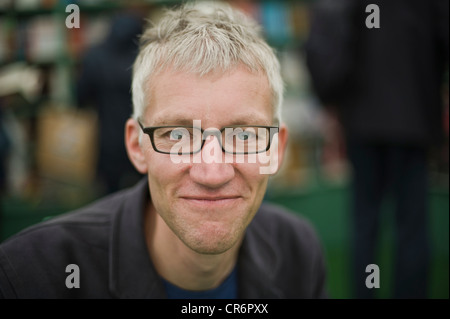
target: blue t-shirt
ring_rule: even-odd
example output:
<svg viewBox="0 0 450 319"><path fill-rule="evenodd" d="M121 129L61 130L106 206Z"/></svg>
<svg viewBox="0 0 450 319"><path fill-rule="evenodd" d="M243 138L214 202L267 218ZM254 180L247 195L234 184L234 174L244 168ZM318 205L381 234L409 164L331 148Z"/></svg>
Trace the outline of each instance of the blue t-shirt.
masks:
<svg viewBox="0 0 450 319"><path fill-rule="evenodd" d="M224 281L221 285L216 288L210 290L200 291L192 291L183 289L176 286L163 279L167 294L169 299L237 299L238 295L237 290L237 267L235 267L228 277Z"/></svg>

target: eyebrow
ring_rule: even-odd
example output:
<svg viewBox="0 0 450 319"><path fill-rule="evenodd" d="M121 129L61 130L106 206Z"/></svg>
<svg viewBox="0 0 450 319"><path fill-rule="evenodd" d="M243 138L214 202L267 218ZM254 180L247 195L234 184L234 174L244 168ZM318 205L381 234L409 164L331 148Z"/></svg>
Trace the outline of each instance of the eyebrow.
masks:
<svg viewBox="0 0 450 319"><path fill-rule="evenodd" d="M157 119L157 120L153 122L156 124L151 126L160 126L173 125L188 126L192 126L193 124L193 119L181 118L164 118L160 119Z"/></svg>
<svg viewBox="0 0 450 319"><path fill-rule="evenodd" d="M221 127L224 127L236 125L266 125L270 126L274 124L269 121L263 119L255 114L247 114L242 118L246 118L251 120L245 120L238 118L233 119ZM151 126L166 126L173 125L188 126L192 126L194 120L200 120L194 118L176 117L172 117L168 116L163 118L158 118L157 117L155 121L151 121L155 124Z"/></svg>
<svg viewBox="0 0 450 319"><path fill-rule="evenodd" d="M269 121L263 119L256 116L250 116L251 120L249 121L237 119L231 121L226 125L224 126L243 125L265 125L269 126L273 124Z"/></svg>

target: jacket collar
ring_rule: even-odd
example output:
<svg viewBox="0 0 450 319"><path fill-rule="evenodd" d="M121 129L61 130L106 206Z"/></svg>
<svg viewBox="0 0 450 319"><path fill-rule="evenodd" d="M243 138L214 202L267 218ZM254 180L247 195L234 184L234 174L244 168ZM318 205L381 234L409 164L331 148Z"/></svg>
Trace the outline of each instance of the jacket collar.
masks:
<svg viewBox="0 0 450 319"><path fill-rule="evenodd" d="M164 286L154 267L147 249L143 225L145 206L150 199L147 176L142 181L123 195L124 199L121 206L114 212L110 235L109 274L109 286L112 293L119 298L167 298ZM277 251L264 233L259 216L262 212L261 208L247 229L239 254L238 268L239 292L240 298L283 298L282 292L276 287L274 276L278 260Z"/></svg>
<svg viewBox="0 0 450 319"><path fill-rule="evenodd" d="M110 283L110 291L119 298L165 298L165 291L148 253L144 232L144 219L145 205L149 198L149 191L147 179L146 177L134 187L125 196L122 207L118 208L117 212L113 218L110 239L110 275L109 279Z"/></svg>
<svg viewBox="0 0 450 319"><path fill-rule="evenodd" d="M238 265L239 275L239 293L241 298L257 299L261 298L272 299L284 298L282 291L277 286L277 282L275 278L280 259L278 255L279 251L275 248L264 230L269 225L262 225L261 215L264 214L262 207L256 214L253 220L248 227L239 253Z"/></svg>

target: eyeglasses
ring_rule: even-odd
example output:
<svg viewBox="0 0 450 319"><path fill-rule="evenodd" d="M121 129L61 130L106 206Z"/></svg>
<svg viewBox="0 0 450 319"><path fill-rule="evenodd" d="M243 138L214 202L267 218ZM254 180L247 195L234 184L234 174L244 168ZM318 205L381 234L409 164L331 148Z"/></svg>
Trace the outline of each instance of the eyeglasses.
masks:
<svg viewBox="0 0 450 319"><path fill-rule="evenodd" d="M270 149L273 137L279 130L279 126L239 125L227 126L220 129L214 129L204 130L200 127L180 126L164 126L144 127L138 118L138 122L143 132L148 135L155 151L163 154L186 155L200 152L208 136L212 135L217 137L223 152L234 154L254 154L266 152Z"/></svg>

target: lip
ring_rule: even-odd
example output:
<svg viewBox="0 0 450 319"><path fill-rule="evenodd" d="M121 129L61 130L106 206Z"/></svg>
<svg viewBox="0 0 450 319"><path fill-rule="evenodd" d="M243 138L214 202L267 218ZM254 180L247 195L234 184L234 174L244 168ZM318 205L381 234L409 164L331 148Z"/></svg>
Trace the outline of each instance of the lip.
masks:
<svg viewBox="0 0 450 319"><path fill-rule="evenodd" d="M196 200L213 201L217 201L231 199L236 199L241 197L239 196L181 196L181 198L188 200Z"/></svg>
<svg viewBox="0 0 450 319"><path fill-rule="evenodd" d="M199 206L218 207L232 205L242 197L238 196L184 196L180 198L182 199L182 200L194 205Z"/></svg>

